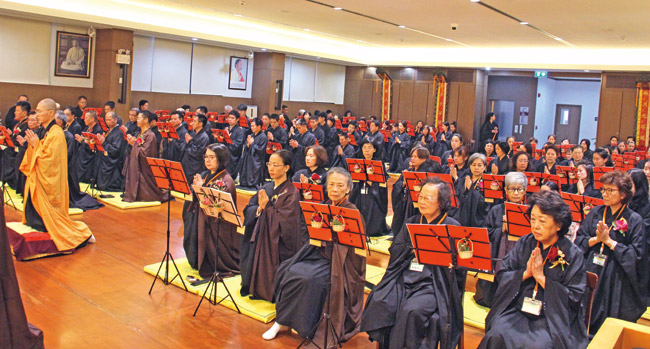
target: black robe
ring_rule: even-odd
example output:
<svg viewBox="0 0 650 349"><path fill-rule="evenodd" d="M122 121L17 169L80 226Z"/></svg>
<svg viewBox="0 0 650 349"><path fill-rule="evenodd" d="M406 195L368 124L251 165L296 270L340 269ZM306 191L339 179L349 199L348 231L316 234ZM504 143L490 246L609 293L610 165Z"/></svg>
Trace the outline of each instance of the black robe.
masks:
<svg viewBox="0 0 650 349"><path fill-rule="evenodd" d="M600 191L595 189L593 181L589 181L589 183L585 186L583 195L586 196L596 198L602 198L602 195ZM566 191L566 192L574 194L578 194L577 183L573 183L575 184L570 185Z"/></svg>
<svg viewBox="0 0 650 349"><path fill-rule="evenodd" d="M648 267L645 247L646 243L645 229L642 217L626 207L618 219L625 218L628 225L627 231L623 233L612 228L609 236L617 242L614 252L604 245L603 254L607 256L604 267L599 266L593 263L594 255L600 254L601 242L589 248L589 238L596 236L597 223L603 219L603 213L607 208L607 216L606 223L609 228L618 212L614 216L607 206L602 205L593 208L583 221L577 233L575 244L582 249L585 259L586 270L595 273L599 276L598 285L594 295L591 319L590 333L595 334L607 317L611 317L633 322L637 321L646 310L647 278Z"/></svg>
<svg viewBox="0 0 650 349"><path fill-rule="evenodd" d="M309 184L319 184L323 189L324 198L323 201L324 202L328 200L327 191L327 170L321 166L312 171L308 168L298 171L292 176L292 182L300 182L301 175L303 175L309 179ZM314 174L316 174L321 178L314 183L311 179ZM301 195L302 198L302 192Z"/></svg>
<svg viewBox="0 0 650 349"><path fill-rule="evenodd" d="M494 159L491 161L486 170L487 173L492 173L492 165L494 164L497 166L498 170L498 175L504 175L510 172L510 158L506 155L504 155L504 157L500 159L498 156Z"/></svg>
<svg viewBox="0 0 650 349"><path fill-rule="evenodd" d="M471 184L470 189L465 189L464 181L468 175L471 179L472 174L467 171L467 175L460 177L457 183L456 188L458 196L459 208L455 217L461 225L471 227L483 227L485 219L491 206L491 204L485 201L485 199L481 190L483 183L482 179L476 181Z"/></svg>
<svg viewBox="0 0 650 349"><path fill-rule="evenodd" d="M361 331L367 332L372 341L379 341L379 348L439 348L454 348L458 345L464 329L462 302L466 275L466 271L458 269L453 270L447 267L425 265L422 272L410 270L410 265L415 257L410 236L404 224L401 231L389 249L390 259L385 275L368 296L361 322ZM442 214L429 223L419 214L408 219L406 223L419 225L421 221L430 224L460 225L454 219Z"/></svg>
<svg viewBox="0 0 650 349"><path fill-rule="evenodd" d="M586 276L582 251L563 236L553 245L565 254L564 259L569 263L563 268L559 265L553 268L551 262L547 261L544 266L544 273L546 277L545 288L539 287L536 299L543 302L543 308L539 316L520 311L525 297L531 297L536 283L533 277L521 281L531 253L538 245L533 234L528 234L517 241L514 249L505 258L501 269L497 274L495 280L497 287L494 304L486 319L486 332L478 348L585 348L588 343L586 327L584 321L585 316L583 303L586 296ZM544 250L540 243L543 260L547 255L551 247Z"/></svg>
<svg viewBox="0 0 650 349"><path fill-rule="evenodd" d="M179 139L170 139L172 138L163 139L162 144L162 148L161 157L165 159L178 162L182 161L185 153L185 149L186 145L185 136L188 132L186 128L182 124L176 129ZM187 179L191 181L193 179L189 178Z"/></svg>
<svg viewBox="0 0 650 349"><path fill-rule="evenodd" d="M77 119L74 119L68 126L67 130L74 136L75 135L82 135L83 130L85 129L85 125L83 126L80 124L79 123Z"/></svg>
<svg viewBox="0 0 650 349"><path fill-rule="evenodd" d="M369 236L383 236L388 234L390 230L386 223L386 218L388 210L388 192L386 183L382 184L376 182L354 181L350 196L350 200L359 210L367 223L366 234ZM386 173L385 168L383 173Z"/></svg>
<svg viewBox="0 0 650 349"><path fill-rule="evenodd" d="M187 179L191 181L195 174L199 173L205 170L204 161L205 150L209 144L209 139L207 133L202 129L197 133L191 130L189 133L192 138L189 142L186 142L184 154L181 163Z"/></svg>
<svg viewBox="0 0 650 349"><path fill-rule="evenodd" d="M363 137L366 139L371 143L375 145L377 150L374 156L378 159L382 159L383 158L384 138L383 134L378 131L374 133L369 132Z"/></svg>
<svg viewBox="0 0 650 349"><path fill-rule="evenodd" d="M335 167L339 167L343 168L347 170L348 168L347 163L347 159L355 157L356 151L352 145L348 144L344 147L342 154L340 156L338 151L342 145L338 145L333 152L332 159L330 163L330 168Z"/></svg>
<svg viewBox="0 0 650 349"><path fill-rule="evenodd" d="M15 120L15 113L16 105L13 105L8 111L5 117L5 121L4 125L8 130L12 130L17 123Z"/></svg>
<svg viewBox="0 0 650 349"><path fill-rule="evenodd" d="M291 181L287 180L274 189L274 182L266 183L262 188L268 196L269 201L265 209L257 217L258 201L258 193L253 196L244 210L245 236L241 239L240 254L240 268L242 276L242 286L240 292L243 297L249 294L257 298L273 301L273 284L279 264L295 255L308 239L308 235L300 206L300 194Z"/></svg>
<svg viewBox="0 0 650 349"><path fill-rule="evenodd" d="M345 342L358 333L363 305L366 258L355 253L354 249L343 245L322 242L322 248L306 244L291 258L282 263L278 269L275 280L276 320L279 324L289 326L304 338L312 335L311 331L323 314L329 285L330 291L330 307L329 311L331 322L340 341ZM316 344L322 344L325 328L324 320L319 326L313 339ZM337 206L352 209L358 209L349 200L345 200ZM326 204L333 204L329 200Z"/></svg>
<svg viewBox="0 0 650 349"><path fill-rule="evenodd" d="M388 171L392 173L399 171L403 163L404 159L408 158L411 144L411 138L406 131L400 134L399 133L395 136L393 141L393 145L390 151L390 166ZM396 137L400 139L401 143L395 142Z"/></svg>
<svg viewBox="0 0 650 349"><path fill-rule="evenodd" d="M480 134L480 142L481 148L479 149L484 149L486 143L490 140L497 141L498 139L498 132L495 134L492 132L494 128L499 126L494 122L488 122L485 122L484 123L481 127Z"/></svg>
<svg viewBox="0 0 650 349"><path fill-rule="evenodd" d="M391 193L393 215L393 219L391 225L391 232L395 237L401 232L403 223L409 218L419 213L418 208L414 207L408 188L405 184L403 175L401 175L393 185ZM409 168L408 171L419 172L441 173L440 167L436 162L428 160L417 169Z"/></svg>
<svg viewBox="0 0 650 349"><path fill-rule="evenodd" d="M249 147L246 141L243 146L242 156L240 160L239 181L242 187L257 189L265 181L266 153L266 149L268 141L267 137L263 131L259 131L256 135L251 135L254 140L253 142Z"/></svg>
<svg viewBox="0 0 650 349"><path fill-rule="evenodd" d="M126 134L131 135L134 137L138 137L137 136L140 132L140 130L138 126L137 127L137 122L128 121L125 125L127 128Z"/></svg>
<svg viewBox="0 0 650 349"><path fill-rule="evenodd" d="M163 191L158 187L146 157L158 157L155 141L156 143L155 135L151 130L147 129L140 137L143 141L139 146L136 142L131 148L125 160L125 164L123 168L123 174L125 177L125 188L123 198L123 202L148 201L156 201L165 202L170 199L170 193Z"/></svg>
<svg viewBox="0 0 650 349"><path fill-rule="evenodd" d="M92 181L96 182L98 166L101 154L98 154L89 148L89 146L84 139L78 144L77 152L75 170L77 173L80 182L89 183ZM86 128L83 132L95 134L102 134L103 130L97 122L92 129Z"/></svg>
<svg viewBox="0 0 650 349"><path fill-rule="evenodd" d="M0 179L8 184L13 189L21 195L24 189L18 190L18 181L17 177L20 172L18 169L20 162L17 163L17 157L19 144L16 139L17 135L24 131L27 126L25 120L21 123L15 123L10 137L14 145L12 148L8 147L2 151L2 176Z"/></svg>
<svg viewBox="0 0 650 349"><path fill-rule="evenodd" d="M84 210L98 209L104 206L91 196L86 193L81 192L77 175L73 170L74 169L75 159L79 145L76 141L73 134L66 130L64 132L67 147L68 161L68 177L69 199L69 208L78 208Z"/></svg>
<svg viewBox="0 0 650 349"><path fill-rule="evenodd" d="M243 146L247 130L246 130L237 124L233 127L229 128L230 137L233 143L231 144L224 143L230 151L231 155L231 160L229 164L227 169L233 179L236 179L238 175L238 171L240 160L241 155L242 157Z"/></svg>
<svg viewBox="0 0 650 349"><path fill-rule="evenodd" d="M305 132L305 134L296 133L292 138L298 142L298 146L296 148L290 147L292 150L294 156L292 166L292 170L295 172L306 168L305 160L305 156L306 148L310 146L315 144L316 139L313 134L309 132Z"/></svg>
<svg viewBox="0 0 650 349"><path fill-rule="evenodd" d="M308 132L312 134L316 139L317 140L319 145L325 147L326 144L325 135L323 131L320 127L316 127L316 129L312 129L310 128Z"/></svg>
<svg viewBox="0 0 650 349"><path fill-rule="evenodd" d="M128 143L124 138L122 131L116 126L108 132L102 145L105 150L105 154L99 154L99 167L97 175L97 189L115 192L122 191L124 184L124 178L122 175L122 171Z"/></svg>
<svg viewBox="0 0 650 349"><path fill-rule="evenodd" d="M645 230L646 250L645 254L647 259L646 264L650 265L650 203L649 198L640 192L636 192L639 194L634 196L629 204L629 208L638 214L642 217ZM648 275L648 286L646 289L648 293L647 296L647 303L650 307L650 275Z"/></svg>
<svg viewBox="0 0 650 349"><path fill-rule="evenodd" d="M507 233L503 232L503 219L505 212L505 203L500 203L492 207L489 211L485 219L483 227L487 228L490 244L490 252L493 259L492 266L495 273L501 269L502 261L505 256L510 250L509 246L514 246L514 242L508 240ZM494 293L496 289L493 282L482 279L477 280L474 299L478 304L487 307L491 307L494 299Z"/></svg>
<svg viewBox="0 0 650 349"><path fill-rule="evenodd" d="M547 168L547 164L545 160L542 158L535 166L532 172L545 173L545 169ZM549 173L555 175L557 174L557 168L556 170L557 161L556 161L549 170ZM555 183L558 184L559 186L559 183Z"/></svg>
<svg viewBox="0 0 650 349"><path fill-rule="evenodd" d="M288 135L286 131L286 130L279 126L278 127L274 129L269 126L270 127L267 127L266 133L270 132L273 136L273 140L268 140L271 142L281 143L283 149L286 149L288 146Z"/></svg>

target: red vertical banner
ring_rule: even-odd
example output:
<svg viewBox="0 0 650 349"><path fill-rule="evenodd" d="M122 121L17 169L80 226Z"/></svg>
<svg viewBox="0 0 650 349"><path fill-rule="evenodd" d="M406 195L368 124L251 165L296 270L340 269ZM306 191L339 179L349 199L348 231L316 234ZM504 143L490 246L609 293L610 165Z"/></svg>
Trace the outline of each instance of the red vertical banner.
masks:
<svg viewBox="0 0 650 349"><path fill-rule="evenodd" d="M648 145L648 120L650 104L650 83L646 82L637 82L637 113L636 132L637 146L647 149Z"/></svg>
<svg viewBox="0 0 650 349"><path fill-rule="evenodd" d="M446 119L447 104L448 90L448 82L445 76L441 73L435 74L434 72L433 81L434 112L434 126L439 127Z"/></svg>
<svg viewBox="0 0 650 349"><path fill-rule="evenodd" d="M381 81L381 118L382 122L386 120L390 120L391 116L390 111L391 111L392 89L392 80L388 74L385 70L381 68L377 68L376 74Z"/></svg>

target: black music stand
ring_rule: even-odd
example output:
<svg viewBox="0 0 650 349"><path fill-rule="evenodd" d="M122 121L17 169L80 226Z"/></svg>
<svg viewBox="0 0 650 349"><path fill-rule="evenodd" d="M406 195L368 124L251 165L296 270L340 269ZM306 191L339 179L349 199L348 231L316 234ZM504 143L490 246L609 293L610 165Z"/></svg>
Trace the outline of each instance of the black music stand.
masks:
<svg viewBox="0 0 650 349"><path fill-rule="evenodd" d="M234 200L230 193L207 187L193 186L194 191L197 195L199 202L203 203L206 198L210 203L207 207L203 208L204 212L210 217L214 217L218 220L223 220L241 227L242 222L236 208ZM212 241L215 246L215 252L214 271L211 277L207 282L208 284L193 314L194 317L212 284L212 290L211 294L212 300L208 296L208 302L216 306L229 297L239 314L241 313L232 295L218 270L219 250L219 235L220 225L217 221L217 229L216 236L212 236ZM217 302L217 287L219 282L223 285L228 295ZM219 208L214 206L219 204L223 205Z"/></svg>
<svg viewBox="0 0 650 349"><path fill-rule="evenodd" d="M6 187L8 184L6 183L4 167L4 153L0 153L0 172L2 184L0 187L2 190L5 197L4 204L10 204L16 211L16 206L11 196L7 191ZM11 134L7 128L3 126L0 126L0 146L5 146L5 149L2 151L12 151L15 146L11 138Z"/></svg>
<svg viewBox="0 0 650 349"><path fill-rule="evenodd" d="M300 204L306 221L311 223L307 225L310 239L322 242L328 242L334 244L338 244L354 248L365 253L368 251L365 233L360 213L358 210L344 208L332 205L314 203L301 201ZM327 292L325 309L322 316L316 324L310 331L308 336L301 342L298 348L302 347L309 341L315 346L320 349L329 349L329 332L332 332L335 347L341 347L341 342L331 321L330 313L332 261L330 259L329 268L330 281ZM323 347L318 346L313 339L322 321L325 321L325 331ZM335 217L344 224L342 229L336 228L332 221ZM318 216L321 218L320 224L313 224L313 217Z"/></svg>
<svg viewBox="0 0 650 349"><path fill-rule="evenodd" d="M190 194L189 186L187 182L186 177L180 162L176 162L158 158L146 158L154 177L158 188L168 190L169 196L173 190L186 194ZM187 292L188 290L182 278L179 270L169 250L170 240L170 205L171 197L167 202L167 219L166 242L166 251L163 257L159 268L154 278L148 294L151 294L154 285L160 273L163 263L166 264L165 275L162 280L165 285L169 285L178 276ZM171 260L178 274L169 280L169 261Z"/></svg>

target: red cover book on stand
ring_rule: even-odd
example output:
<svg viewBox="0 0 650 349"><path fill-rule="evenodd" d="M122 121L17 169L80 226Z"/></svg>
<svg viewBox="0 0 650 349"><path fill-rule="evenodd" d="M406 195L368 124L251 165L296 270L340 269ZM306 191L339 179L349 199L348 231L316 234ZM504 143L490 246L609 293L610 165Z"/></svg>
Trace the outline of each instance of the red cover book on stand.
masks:
<svg viewBox="0 0 650 349"><path fill-rule="evenodd" d="M602 182L601 184L600 179L604 173L610 172L614 170L614 167L593 167L594 183L594 188L599 191L602 187Z"/></svg>
<svg viewBox="0 0 650 349"><path fill-rule="evenodd" d="M570 166L562 166L556 165L556 171L561 185L571 185L577 183L577 168Z"/></svg>
<svg viewBox="0 0 650 349"><path fill-rule="evenodd" d="M490 198L492 203L496 199L501 200L505 198L504 191L505 193L505 186L504 182L505 178L505 175L499 175L483 174L483 186L481 189L487 202Z"/></svg>
<svg viewBox="0 0 650 349"><path fill-rule="evenodd" d="M220 143L233 144L233 142L231 138L226 130L212 129L212 132L216 141Z"/></svg>
<svg viewBox="0 0 650 349"><path fill-rule="evenodd" d="M353 159L347 159L347 166L353 180L358 181L366 181L381 183L386 184L386 173L383 162L376 160L356 159L352 158Z"/></svg>
<svg viewBox="0 0 650 349"><path fill-rule="evenodd" d="M2 126L0 126L0 145L4 145L11 148L14 148L15 146L11 138L11 133L6 127Z"/></svg>
<svg viewBox="0 0 650 349"><path fill-rule="evenodd" d="M506 220L508 239L512 241L517 240L521 237L531 233L530 219L526 213L529 206L525 205L516 204L509 202L505 202L505 208Z"/></svg>

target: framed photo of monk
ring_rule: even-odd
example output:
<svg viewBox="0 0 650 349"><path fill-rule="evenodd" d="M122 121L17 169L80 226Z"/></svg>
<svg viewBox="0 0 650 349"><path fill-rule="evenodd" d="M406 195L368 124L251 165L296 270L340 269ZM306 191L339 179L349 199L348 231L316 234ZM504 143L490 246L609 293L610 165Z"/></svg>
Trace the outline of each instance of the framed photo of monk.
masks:
<svg viewBox="0 0 650 349"><path fill-rule="evenodd" d="M57 32L55 64L55 76L82 78L90 78L91 47L92 43L90 35L58 31Z"/></svg>
<svg viewBox="0 0 650 349"><path fill-rule="evenodd" d="M236 90L246 90L247 84L247 73L248 59L242 57L230 56L230 62L229 89Z"/></svg>

